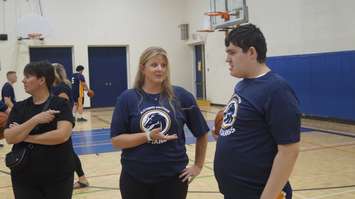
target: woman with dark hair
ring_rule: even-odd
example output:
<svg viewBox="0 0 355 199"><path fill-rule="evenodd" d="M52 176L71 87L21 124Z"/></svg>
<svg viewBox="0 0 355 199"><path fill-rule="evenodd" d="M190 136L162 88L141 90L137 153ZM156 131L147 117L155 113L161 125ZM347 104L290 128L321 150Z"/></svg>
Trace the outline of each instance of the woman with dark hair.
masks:
<svg viewBox="0 0 355 199"><path fill-rule="evenodd" d="M27 159L23 164L21 169L11 169L11 176L14 194L16 199L40 198L41 199L68 199L72 197L73 169L74 171L73 150L71 140L71 134L74 123L71 108L67 102L62 98L50 95L51 89L55 78L53 66L47 62L33 62L26 65L24 72L24 77L23 82L25 91L32 96L23 101L16 103L9 116L7 127L4 132L5 139L9 144L13 144L12 152L25 147L30 148Z"/></svg>
<svg viewBox="0 0 355 199"><path fill-rule="evenodd" d="M68 104L69 102L72 109L74 103L72 95L71 82L68 80L67 75L65 69L63 65L58 63L54 63L51 65L53 65L55 72L55 79L54 84L52 89L52 93L53 95L61 97L67 100ZM74 183L73 188L75 189L87 187L89 186L89 183L87 179L83 170L81 162L77 154L73 151L75 153L73 153L75 164L75 171L78 176L78 181Z"/></svg>

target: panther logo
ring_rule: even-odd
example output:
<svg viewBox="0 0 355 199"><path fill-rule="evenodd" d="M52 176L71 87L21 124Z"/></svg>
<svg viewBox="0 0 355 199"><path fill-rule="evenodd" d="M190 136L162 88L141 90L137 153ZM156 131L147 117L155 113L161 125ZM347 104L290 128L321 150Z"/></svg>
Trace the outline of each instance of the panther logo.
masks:
<svg viewBox="0 0 355 199"><path fill-rule="evenodd" d="M236 119L237 115L238 105L240 102L241 101L239 96L235 95L234 94L232 98L226 107L225 111L224 109L224 114L222 128L227 128L231 127L234 123Z"/></svg>
<svg viewBox="0 0 355 199"><path fill-rule="evenodd" d="M169 128L170 130L171 120L169 114L163 110L159 109L155 109L153 110L149 110L142 115L140 123L141 129L144 131L150 131L156 128L160 128L159 127L162 129L161 134L167 135Z"/></svg>

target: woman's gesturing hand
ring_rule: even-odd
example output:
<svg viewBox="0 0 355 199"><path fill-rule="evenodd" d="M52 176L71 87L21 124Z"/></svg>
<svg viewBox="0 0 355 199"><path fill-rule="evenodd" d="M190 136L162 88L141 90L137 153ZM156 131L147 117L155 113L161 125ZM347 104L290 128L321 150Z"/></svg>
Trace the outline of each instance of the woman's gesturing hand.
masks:
<svg viewBox="0 0 355 199"><path fill-rule="evenodd" d="M169 141L170 140L174 140L178 138L176 134L171 135L167 135L161 134L161 130L163 129L160 128L156 128L149 132L149 135L152 141L161 140L165 140Z"/></svg>
<svg viewBox="0 0 355 199"><path fill-rule="evenodd" d="M39 124L49 123L50 122L55 118L55 114L57 114L61 112L57 110L51 110L51 109L37 114L32 118Z"/></svg>

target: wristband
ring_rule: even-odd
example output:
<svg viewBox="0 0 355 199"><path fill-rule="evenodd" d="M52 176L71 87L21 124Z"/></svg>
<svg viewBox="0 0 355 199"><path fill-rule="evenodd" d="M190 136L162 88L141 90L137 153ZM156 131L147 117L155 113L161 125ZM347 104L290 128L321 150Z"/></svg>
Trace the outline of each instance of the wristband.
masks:
<svg viewBox="0 0 355 199"><path fill-rule="evenodd" d="M149 143L152 139L150 134L152 133L149 131L145 131L147 139L147 140Z"/></svg>

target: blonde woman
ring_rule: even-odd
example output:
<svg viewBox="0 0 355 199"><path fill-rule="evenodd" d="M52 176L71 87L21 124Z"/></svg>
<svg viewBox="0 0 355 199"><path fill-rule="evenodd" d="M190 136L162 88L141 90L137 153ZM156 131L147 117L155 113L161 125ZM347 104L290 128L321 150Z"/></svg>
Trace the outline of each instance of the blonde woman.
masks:
<svg viewBox="0 0 355 199"><path fill-rule="evenodd" d="M69 104L70 102L70 106L73 107L74 102L73 101L71 85L71 82L67 79L67 75L64 66L58 63L54 63L51 65L53 65L55 73L55 78L54 85L52 89L53 96L54 95L66 99ZM89 186L89 183L87 179L83 170L81 162L77 154L75 152L73 153L75 164L75 171L78 177L78 181L75 182L73 188L75 189L87 187Z"/></svg>
<svg viewBox="0 0 355 199"><path fill-rule="evenodd" d="M53 63L52 65L54 68L55 74L55 78L52 90L53 95L64 98L65 99L69 102L72 107L73 105L73 99L72 94L71 83L67 78L66 72L64 66L58 63Z"/></svg>
<svg viewBox="0 0 355 199"><path fill-rule="evenodd" d="M112 144L122 149L121 164L122 162L122 170L120 178L120 190L123 199L139 199L143 198L160 199L166 198L173 199L182 199L186 198L188 186L188 182L200 173L204 163L207 143L207 133L209 129L191 93L180 87L170 85L170 71L168 59L166 51L159 47L150 47L143 52L140 58L139 69L137 73L134 88L125 91L119 97L112 117L111 130ZM196 151L194 164L187 167L188 163L188 157L186 153L185 142L186 139L184 129L185 123L197 139L196 144Z"/></svg>

